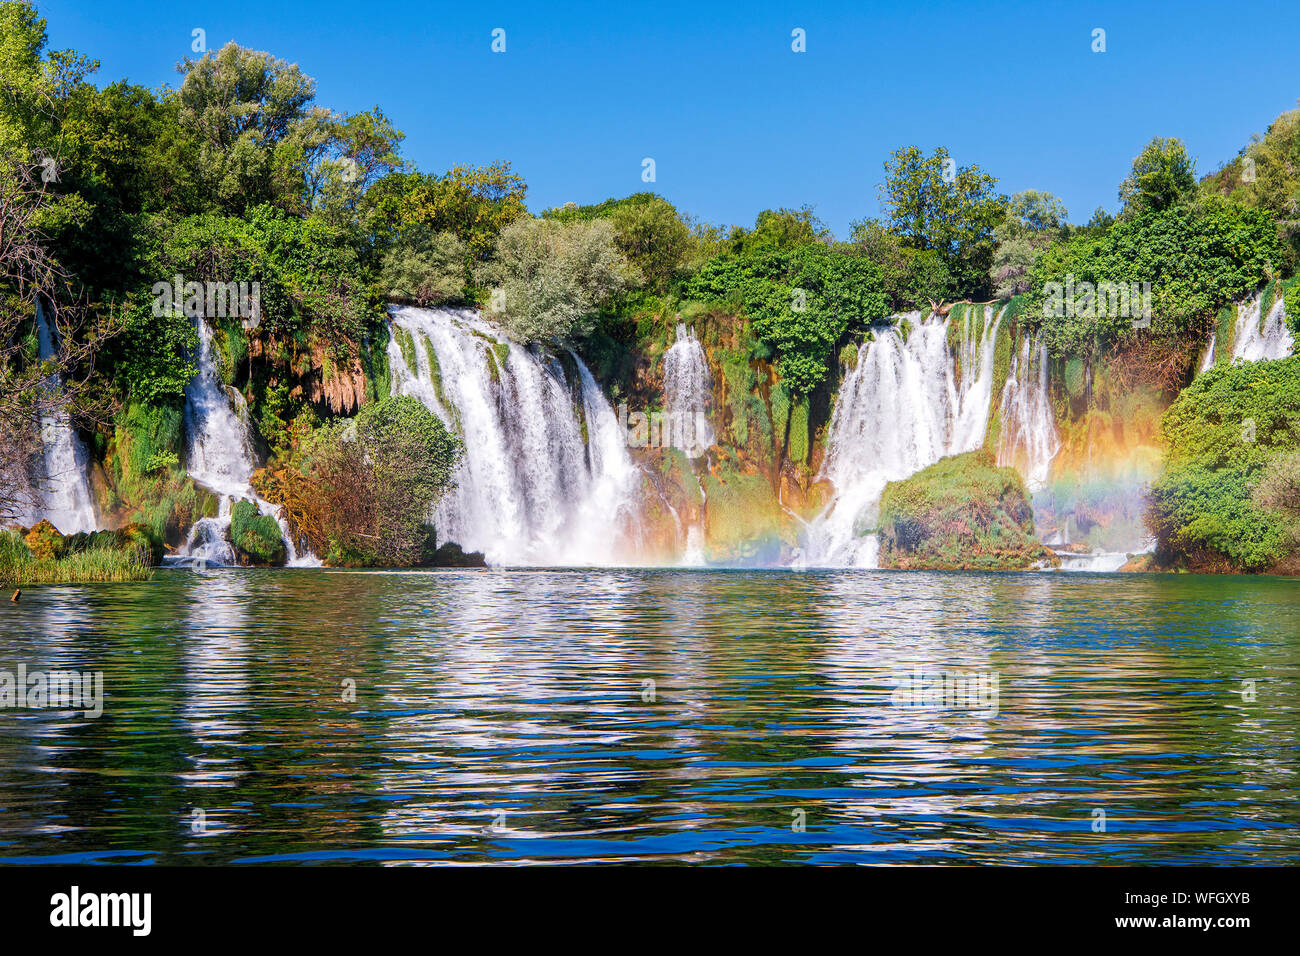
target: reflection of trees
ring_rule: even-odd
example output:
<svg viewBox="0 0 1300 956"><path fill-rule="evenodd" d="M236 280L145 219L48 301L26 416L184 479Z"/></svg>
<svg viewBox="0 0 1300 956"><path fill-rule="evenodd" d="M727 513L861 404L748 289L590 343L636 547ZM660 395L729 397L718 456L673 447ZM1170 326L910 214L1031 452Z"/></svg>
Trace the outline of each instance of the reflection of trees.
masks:
<svg viewBox="0 0 1300 956"><path fill-rule="evenodd" d="M1188 577L659 571L380 572L161 572L152 584L36 589L11 613L18 625L0 636L0 662L104 670L108 702L99 720L59 712L0 716L0 835L25 855L145 850L162 863L311 853L478 860L562 852L575 857L749 861L953 859L1214 860L1295 858L1298 838L1279 825L1294 822L1299 603L1289 581ZM891 680L919 666L926 671L997 672L999 715L890 707ZM1091 809L1106 809L1111 832L1091 833ZM189 832L192 808L206 810L208 835ZM495 810L507 810L505 833L482 833ZM808 833L790 833L791 808L806 810ZM1240 700L1240 680L1259 681L1255 704ZM356 703L339 700L344 678L357 681ZM655 680L657 701L642 701L644 678Z"/></svg>

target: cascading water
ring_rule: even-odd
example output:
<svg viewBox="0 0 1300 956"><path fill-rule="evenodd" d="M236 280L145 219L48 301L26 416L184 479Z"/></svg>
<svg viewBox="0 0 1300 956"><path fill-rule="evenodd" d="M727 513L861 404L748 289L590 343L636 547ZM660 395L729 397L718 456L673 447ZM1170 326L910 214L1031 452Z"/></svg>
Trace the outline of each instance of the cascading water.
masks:
<svg viewBox="0 0 1300 956"><path fill-rule="evenodd" d="M713 443L715 437L709 418L712 402L712 378L704 351L692 330L682 323L677 323L675 342L664 355L664 401L667 420L673 430L673 445L682 449L691 460L702 457ZM686 531L682 563L685 567L705 565L703 515L703 505L698 520L691 522ZM701 501L705 500L704 487L699 483Z"/></svg>
<svg viewBox="0 0 1300 956"><path fill-rule="evenodd" d="M1284 300L1279 298L1270 310L1264 322L1260 323L1261 297L1257 294L1251 301L1238 305L1238 317L1234 331L1232 362L1281 359L1291 356L1294 348L1294 337L1287 327Z"/></svg>
<svg viewBox="0 0 1300 956"><path fill-rule="evenodd" d="M694 334L686 325L679 323L676 329L676 342L664 354L664 388L665 410L673 431L673 446L683 449L690 458L699 458L713 444L714 436L709 420L709 414L712 402L712 381L704 351Z"/></svg>
<svg viewBox="0 0 1300 956"><path fill-rule="evenodd" d="M830 481L836 493L826 510L806 527L804 550L797 563L803 565L876 567L878 554L878 537L868 531L875 526L881 493L888 482L906 477L946 456L980 448L987 427L992 394L994 349L1003 311L987 307L962 309L961 372L958 377L948 343L950 321L932 315L923 322L919 311L901 316L888 328L876 330L874 340L860 347L856 367L842 384L830 424L827 453L819 477ZM908 335L900 327L904 323L912 328Z"/></svg>
<svg viewBox="0 0 1300 956"><path fill-rule="evenodd" d="M1046 487L1052 462L1061 446L1049 397L1049 367L1047 350L1039 335L1031 340L1028 336L1023 340L1018 354L1012 356L1007 380L1002 391L999 416L1002 424L997 453L998 465L1016 467L1025 478L1028 489L1034 492Z"/></svg>
<svg viewBox="0 0 1300 956"><path fill-rule="evenodd" d="M245 499L256 503L261 514L273 517L280 526L290 566L320 566L320 561L308 552L300 556L277 506L258 497L250 485L255 466L245 401L237 390L228 388L221 383L213 353L212 330L201 318L197 324L199 343L197 358L198 372L186 387L185 428L187 439L187 472L194 481L217 494L219 501L218 516L199 519L193 526L179 555L181 563L224 566L234 564L237 557L228 539L233 501Z"/></svg>
<svg viewBox="0 0 1300 956"><path fill-rule="evenodd" d="M1207 371L1214 366L1216 361L1217 331L1212 331L1198 367L1198 374Z"/></svg>
<svg viewBox="0 0 1300 956"><path fill-rule="evenodd" d="M39 506L30 523L43 519L48 520L63 534L93 531L97 528L97 521L88 479L88 452L72 426L67 411L57 400L52 398L48 403L43 402L38 414L42 452L38 475L34 476ZM54 337L42 304L38 299L36 317L40 359L43 363L55 357ZM47 377L44 384L48 393L56 396L64 384L56 372Z"/></svg>
<svg viewBox="0 0 1300 956"><path fill-rule="evenodd" d="M391 307L393 334L388 349L394 392L417 397L464 441L465 451L454 477L455 485L435 506L433 519L440 541L453 541L467 551L479 551L494 565L586 565L616 563L624 556L638 520L632 498L637 476L619 420L584 363L569 353L577 378L571 383L558 359L509 341L472 311Z"/></svg>

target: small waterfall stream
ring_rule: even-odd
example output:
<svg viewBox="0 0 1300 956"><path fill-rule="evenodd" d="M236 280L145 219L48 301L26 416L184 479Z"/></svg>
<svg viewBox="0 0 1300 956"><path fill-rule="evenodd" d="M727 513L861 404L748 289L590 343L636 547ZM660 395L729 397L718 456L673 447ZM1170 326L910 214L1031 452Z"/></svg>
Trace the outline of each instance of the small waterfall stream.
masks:
<svg viewBox="0 0 1300 956"><path fill-rule="evenodd" d="M879 543L874 532L881 493L888 482L906 477L946 456L976 449L982 445L990 411L996 338L1004 310L987 307L962 309L961 371L958 377L948 343L950 321L932 315L923 321L918 311L898 317L892 326L875 330L874 340L860 346L857 364L841 385L829 427L827 451L819 477L831 481L835 495L825 510L806 527L804 548L799 565L876 567ZM899 326L910 325L909 335Z"/></svg>
<svg viewBox="0 0 1300 956"><path fill-rule="evenodd" d="M712 405L712 378L704 351L693 331L683 323L677 323L675 343L664 354L664 402L667 420L673 430L673 445L682 449L691 460L702 458L715 439L709 416ZM703 484L697 472L696 478L703 503L697 520L690 522L686 529L681 565L686 566L702 566L706 563L704 550L705 530L703 520L707 500Z"/></svg>
<svg viewBox="0 0 1300 956"><path fill-rule="evenodd" d="M712 379L703 349L692 330L682 323L677 323L675 343L664 354L664 388L665 410L673 432L673 445L685 451L688 457L693 459L701 457L713 443L714 435L709 419L712 402Z"/></svg>
<svg viewBox="0 0 1300 956"><path fill-rule="evenodd" d="M322 563L309 552L299 555L278 506L259 498L252 489L251 479L256 466L245 401L236 389L226 387L221 381L214 356L212 331L203 319L197 321L199 345L196 361L198 372L185 389L185 431L188 443L186 461L187 472L196 483L214 492L219 498L219 515L200 519L193 525L179 554L181 563L226 566L236 563L235 551L229 540L231 509L235 501L245 499L254 502L262 514L273 517L280 526L289 566L304 567L318 566Z"/></svg>
<svg viewBox="0 0 1300 956"><path fill-rule="evenodd" d="M455 486L435 506L433 518L440 542L451 541L497 565L598 565L624 562L636 532L637 514L632 495L638 477L617 417L588 369L576 355L567 353L576 377L570 380L560 359L510 341L471 310L390 308L394 333L387 348L394 392L417 397L465 442L465 453L455 475Z"/></svg>
<svg viewBox="0 0 1300 956"><path fill-rule="evenodd" d="M1261 295L1256 295L1249 302L1238 304L1238 318L1234 328L1232 362L1281 359L1291 355L1294 348L1294 337L1287 327L1284 302L1280 296L1270 310L1265 320L1261 323Z"/></svg>
<svg viewBox="0 0 1300 956"><path fill-rule="evenodd" d="M88 478L89 457L84 444L73 429L67 410L55 399L47 404L43 403L38 412L42 454L38 472L34 477L39 505L31 523L44 519L50 521L63 535L97 530L97 520ZM36 318L40 360L44 362L55 357L56 342L42 303L38 300L36 306ZM60 391L63 383L58 373L49 376L45 381L46 390L53 396Z"/></svg>
<svg viewBox="0 0 1300 956"><path fill-rule="evenodd" d="M1061 446L1049 397L1049 366L1047 350L1039 334L1031 339L1027 336L1023 339L1019 352L1012 356L1008 377L1003 389L1000 405L1001 430L997 450L997 464L1016 467L1025 478L1028 490L1035 493L1046 486L1052 462Z"/></svg>

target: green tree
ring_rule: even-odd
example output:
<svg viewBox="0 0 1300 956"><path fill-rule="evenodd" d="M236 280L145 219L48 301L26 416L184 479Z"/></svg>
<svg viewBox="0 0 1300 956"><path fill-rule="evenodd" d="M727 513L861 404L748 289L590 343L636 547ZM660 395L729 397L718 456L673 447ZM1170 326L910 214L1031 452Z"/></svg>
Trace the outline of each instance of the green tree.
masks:
<svg viewBox="0 0 1300 956"><path fill-rule="evenodd" d="M467 250L463 242L450 232L433 233L425 226L411 228L384 257L380 279L385 295L391 299L409 301L421 307L463 300L465 293L467 262Z"/></svg>
<svg viewBox="0 0 1300 956"><path fill-rule="evenodd" d="M1014 194L1008 202L1007 218L994 229L996 243L991 270L991 276L997 297L1005 298L1028 291L1031 285L1029 274L1038 257L1054 239L1062 235L1068 215L1066 208L1054 195L1036 190L1027 190Z"/></svg>
<svg viewBox="0 0 1300 956"><path fill-rule="evenodd" d="M185 77L177 93L180 105L179 123L193 134L199 147L193 160L204 191L218 208L234 214L263 203L300 211L309 199L308 176L316 160L324 156L332 144L335 119L327 109L310 107L315 94L315 81L296 66L266 53L247 49L232 42L198 59L185 59L176 68Z"/></svg>
<svg viewBox="0 0 1300 956"><path fill-rule="evenodd" d="M913 249L939 253L956 284L958 294L981 298L988 291L994 228L1005 216L1005 199L994 192L998 180L973 166L959 168L943 146L927 158L918 147L910 146L895 151L885 164L886 178L880 192L889 225Z"/></svg>
<svg viewBox="0 0 1300 956"><path fill-rule="evenodd" d="M1195 192L1196 185L1193 162L1188 153L1185 145L1180 139L1154 137L1133 161L1131 173L1121 184L1119 194L1125 216L1138 216L1146 213L1163 211L1189 199Z"/></svg>
<svg viewBox="0 0 1300 956"><path fill-rule="evenodd" d="M477 269L478 280L494 289L484 313L520 340L527 342L571 341L590 334L600 308L627 285L634 272L617 247L614 226L607 220L564 222L527 217L513 221L503 229L497 242L495 257Z"/></svg>

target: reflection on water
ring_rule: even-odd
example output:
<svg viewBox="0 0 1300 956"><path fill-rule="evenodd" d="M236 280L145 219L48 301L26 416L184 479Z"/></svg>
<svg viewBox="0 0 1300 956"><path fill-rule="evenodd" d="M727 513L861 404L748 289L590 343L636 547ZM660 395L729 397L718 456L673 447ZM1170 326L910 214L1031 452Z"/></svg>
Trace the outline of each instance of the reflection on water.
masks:
<svg viewBox="0 0 1300 956"><path fill-rule="evenodd" d="M0 668L103 670L107 702L98 720L64 710L0 710L0 856L8 862L515 862L630 861L876 863L1275 863L1299 861L1300 590L1293 581L1259 577L664 570L373 572L163 570L151 584L34 588L0 613ZM895 680L917 671L998 676L997 712L890 705Z"/></svg>

